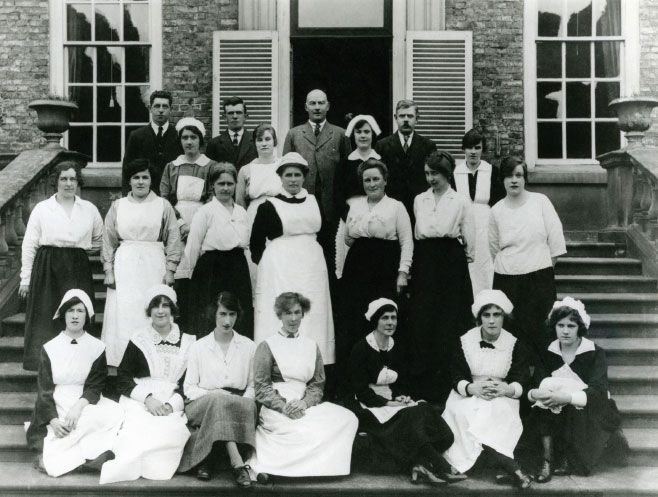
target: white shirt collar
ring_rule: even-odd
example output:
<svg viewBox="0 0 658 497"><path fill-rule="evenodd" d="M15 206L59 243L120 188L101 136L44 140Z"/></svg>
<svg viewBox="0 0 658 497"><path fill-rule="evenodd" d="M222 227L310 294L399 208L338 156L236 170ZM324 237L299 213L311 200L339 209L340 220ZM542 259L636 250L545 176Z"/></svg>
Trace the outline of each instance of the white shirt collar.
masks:
<svg viewBox="0 0 658 497"><path fill-rule="evenodd" d="M404 135L399 131L397 132L401 145L404 146L405 139L405 135ZM407 144L410 148L413 139L414 133L413 131L409 136L408 139Z"/></svg>
<svg viewBox="0 0 658 497"><path fill-rule="evenodd" d="M50 209L62 208L62 206L57 202L56 198L56 194L53 195L46 200L50 203ZM74 197L74 208L77 204L79 206L81 201L80 197L76 195Z"/></svg>
<svg viewBox="0 0 658 497"><path fill-rule="evenodd" d="M582 336L581 342L576 351L576 355L595 350L595 346L594 342ZM562 352L560 347L559 340L556 339L549 345L548 350L553 353L562 356Z"/></svg>
<svg viewBox="0 0 658 497"><path fill-rule="evenodd" d="M211 160L204 154L201 154L194 163L195 164L201 167L203 167L209 164ZM179 155L172 163L173 166L179 166L183 164L189 164L189 163L184 155Z"/></svg>
<svg viewBox="0 0 658 497"><path fill-rule="evenodd" d="M236 131L229 129L227 130L229 134L229 138L233 141L233 137L236 133L238 136L238 138L240 141L244 133L244 128L239 129L241 130Z"/></svg>
<svg viewBox="0 0 658 497"><path fill-rule="evenodd" d="M179 342L181 333L178 325L174 323L171 330L169 334L164 338L151 326L149 330L152 341L156 345L162 341L167 342L171 344L176 344Z"/></svg>
<svg viewBox="0 0 658 497"><path fill-rule="evenodd" d="M473 171L470 170L466 164L465 160L458 162L453 174L473 174L478 171L491 172L492 168L491 164L486 161L481 160L477 168Z"/></svg>
<svg viewBox="0 0 658 497"><path fill-rule="evenodd" d="M378 352L383 351L379 347L373 332L372 332L366 336L366 341L371 348ZM389 337L388 346L385 351L387 352L391 350L394 346L394 341L393 337Z"/></svg>
<svg viewBox="0 0 658 497"><path fill-rule="evenodd" d="M348 156L348 160L364 160L363 157L359 154L358 149L353 150ZM368 155L365 160L372 158L379 160L381 159L381 156L373 149L371 149Z"/></svg>
<svg viewBox="0 0 658 497"><path fill-rule="evenodd" d="M302 188L298 194L294 195L291 194L284 189L282 187L280 193L283 197L290 198L302 199L307 197L308 193L308 191L304 188Z"/></svg>
<svg viewBox="0 0 658 497"><path fill-rule="evenodd" d="M322 131L327 121L326 120L326 119L321 122L322 123L317 123L313 122L310 120L308 121L312 129L315 130L315 126L318 125L320 126L320 131Z"/></svg>
<svg viewBox="0 0 658 497"><path fill-rule="evenodd" d="M158 125L156 124L152 121L150 121L150 124L153 130L156 135L158 134ZM168 129L169 125L169 122L167 121L162 125L163 131L163 135L165 134Z"/></svg>
<svg viewBox="0 0 658 497"><path fill-rule="evenodd" d="M291 335L282 330L279 330L279 335L280 335L285 338L298 338L300 333L299 331L296 333Z"/></svg>

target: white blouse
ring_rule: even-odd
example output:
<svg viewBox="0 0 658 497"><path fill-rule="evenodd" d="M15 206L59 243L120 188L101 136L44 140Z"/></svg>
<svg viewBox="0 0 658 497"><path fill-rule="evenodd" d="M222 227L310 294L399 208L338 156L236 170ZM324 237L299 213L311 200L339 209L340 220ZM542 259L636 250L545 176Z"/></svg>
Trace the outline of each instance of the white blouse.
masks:
<svg viewBox="0 0 658 497"><path fill-rule="evenodd" d="M245 390L244 397L254 398L254 384L253 365L256 346L252 340L235 332L225 355L217 343L212 332L199 340L192 346L188 360L187 371L184 383L184 394L190 400L195 400L214 390L229 388Z"/></svg>
<svg viewBox="0 0 658 497"><path fill-rule="evenodd" d="M505 198L493 206L489 223L489 242L491 254L494 261L494 271L499 274L516 275L531 273L552 266L552 257L557 257L566 253L566 245L562 229L562 224L551 202L545 195L534 192L527 192L528 196L527 201L521 206L514 208L509 208Z"/></svg>
<svg viewBox="0 0 658 497"><path fill-rule="evenodd" d="M22 250L21 285L29 285L34 260L38 248L42 246L50 246L76 248L80 248L85 250L100 249L103 235L103 221L97 208L90 202L75 196L74 202L70 217L66 213L65 209L56 201L56 194L37 204L30 215L22 244Z"/></svg>
<svg viewBox="0 0 658 497"><path fill-rule="evenodd" d="M214 250L228 251L237 247L244 248L248 246L249 238L249 224L247 214L244 208L234 202L232 213L218 201L214 196L211 201L201 207L193 217L185 249L185 254L189 261L191 269L193 270L201 254Z"/></svg>
<svg viewBox="0 0 658 497"><path fill-rule="evenodd" d="M475 226L470 199L450 188L444 193L437 203L431 188L415 197L414 204L414 212L416 220L415 229L415 238L419 240L430 238L457 238L463 243L466 256L469 260L473 260L475 251Z"/></svg>
<svg viewBox="0 0 658 497"><path fill-rule="evenodd" d="M346 221L345 243L350 247L356 238L376 238L386 240L399 240L401 248L401 253L399 271L409 273L411 267L413 255L413 238L410 218L403 204L399 201L385 195L372 209L368 203L367 196L355 198L351 203L349 212Z"/></svg>

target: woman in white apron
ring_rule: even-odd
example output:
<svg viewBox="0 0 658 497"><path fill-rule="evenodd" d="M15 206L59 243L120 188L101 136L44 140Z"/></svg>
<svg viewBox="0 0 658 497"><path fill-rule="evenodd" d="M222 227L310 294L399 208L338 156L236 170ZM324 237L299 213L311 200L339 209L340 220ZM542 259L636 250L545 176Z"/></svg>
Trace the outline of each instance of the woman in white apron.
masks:
<svg viewBox="0 0 658 497"><path fill-rule="evenodd" d="M277 172L281 177L283 188L280 194L264 202L258 209L251 233L250 244L252 260L259 266L255 294L255 313L254 340L257 344L276 332L280 324L272 310L272 303L279 294L289 291L302 293L310 299L313 305L302 325L302 334L316 342L321 352L324 364L335 364L335 349L334 330L327 267L321 247L316 240L316 235L320 230L322 221L318 204L314 196L301 187L308 168L307 162L296 152L290 152L281 159Z"/></svg>
<svg viewBox="0 0 658 497"><path fill-rule="evenodd" d="M112 450L116 458L104 464L101 473L100 484L134 480L140 477L156 480L170 479L179 465L185 445L190 436L184 411L183 382L189 352L196 339L193 335L183 334L173 320L178 313L175 291L168 286L160 284L145 291L141 312L149 316L150 323L133 333L118 370L117 389L121 396L119 403L125 411L125 419Z"/></svg>
<svg viewBox="0 0 658 497"><path fill-rule="evenodd" d="M269 124L260 124L253 132L254 143L258 154L258 158L239 169L236 190L236 203L247 210L249 227L251 229L259 206L269 198L276 196L281 190L281 180L276 171L280 160L276 156L277 137L274 128ZM255 289L256 283L257 265L252 262L248 248L246 252L251 277L252 289Z"/></svg>
<svg viewBox="0 0 658 497"><path fill-rule="evenodd" d="M28 446L42 453L38 458L38 467L51 476L59 476L84 465L88 468L99 469L104 462L113 457L111 451L117 433L123 420L123 411L118 404L101 396L107 377L107 368L104 343L86 333L85 329L94 313L90 297L81 289L73 289L66 292L53 319L65 328L62 332L43 346L39 362L37 399L27 433Z"/></svg>
<svg viewBox="0 0 658 497"><path fill-rule="evenodd" d="M523 489L530 487L531 480L521 469L514 459L514 450L523 430L519 412L519 401L530 374L525 350L515 337L502 328L504 318L511 313L513 306L504 293L498 290L484 290L476 296L472 311L479 325L466 333L460 339L461 347L455 351L452 367L453 389L450 393L442 416L453 432L455 439L453 444L444 454L445 459L458 471L465 472L473 466L482 452L486 453L494 463L510 475L497 476L497 481L511 477L517 486Z"/></svg>
<svg viewBox="0 0 658 497"><path fill-rule="evenodd" d="M295 477L348 475L350 471L352 444L357 431L358 421L355 415L345 408L322 400L325 377L322 358L317 344L300 330L300 325L312 306L308 299L299 293L287 292L276 297L272 312L282 321L278 329L257 347L254 362L254 384L257 402L261 405L259 424L256 431L256 453L247 463L256 474L259 482L266 482L270 475Z"/></svg>
<svg viewBox="0 0 658 497"><path fill-rule="evenodd" d="M182 255L182 246L180 242L180 232L174 211L169 202L150 191L151 172L148 160L138 159L128 165L127 170L130 180L131 191L128 195L113 202L106 217L101 257L105 273L105 285L108 286L101 340L106 344L107 361L109 366L118 366L133 331L148 325L141 304L145 291L154 285L162 283L173 285L175 272Z"/></svg>
<svg viewBox="0 0 658 497"><path fill-rule="evenodd" d="M501 181L498 168L481 159L482 153L486 146L486 138L473 128L462 137L462 149L465 155L465 160L457 162L454 172L454 189L471 200L476 232L474 261L468 264L474 296L482 290L492 288L493 278L493 263L489 249L488 240L488 226L491 207L505 196L505 191Z"/></svg>

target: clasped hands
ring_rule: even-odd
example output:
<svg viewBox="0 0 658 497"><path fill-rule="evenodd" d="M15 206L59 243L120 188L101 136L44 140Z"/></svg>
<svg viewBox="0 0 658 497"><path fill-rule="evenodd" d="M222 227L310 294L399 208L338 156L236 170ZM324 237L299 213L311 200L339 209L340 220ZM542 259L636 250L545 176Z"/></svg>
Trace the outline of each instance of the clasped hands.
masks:
<svg viewBox="0 0 658 497"><path fill-rule="evenodd" d="M49 423L56 437L62 438L70 434L75 428L85 406L89 404L87 400L81 397L69 410L63 420L56 418L51 419Z"/></svg>
<svg viewBox="0 0 658 497"><path fill-rule="evenodd" d="M487 400L491 400L498 397L502 397L506 396L511 397L514 395L514 388L510 385L503 381L491 378L484 378L476 380L469 384L466 388L468 394Z"/></svg>
<svg viewBox="0 0 658 497"><path fill-rule="evenodd" d="M283 414L287 416L292 419L299 419L305 415L305 412L308 407L305 401L300 399L296 399L287 402L283 408Z"/></svg>
<svg viewBox="0 0 658 497"><path fill-rule="evenodd" d="M410 396L400 395L396 397L391 401L388 401L386 405L393 407L409 407L413 406L417 404Z"/></svg>
<svg viewBox="0 0 658 497"><path fill-rule="evenodd" d="M163 403L151 395L148 395L144 402L145 406L150 413L155 416L166 416L173 413L173 407L168 403Z"/></svg>

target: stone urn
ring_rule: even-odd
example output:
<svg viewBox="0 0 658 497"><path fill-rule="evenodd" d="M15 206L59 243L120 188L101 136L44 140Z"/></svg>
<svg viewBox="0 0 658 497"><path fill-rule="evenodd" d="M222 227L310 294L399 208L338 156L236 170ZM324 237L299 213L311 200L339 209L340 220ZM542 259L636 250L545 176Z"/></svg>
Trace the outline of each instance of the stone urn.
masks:
<svg viewBox="0 0 658 497"><path fill-rule="evenodd" d="M31 101L29 107L37 112L37 128L43 132L47 142L44 148L49 149L61 149L60 141L63 133L69 129L69 124L73 113L78 110L78 106L74 103L62 100L48 99Z"/></svg>
<svg viewBox="0 0 658 497"><path fill-rule="evenodd" d="M652 109L658 105L658 99L650 97L626 97L618 98L610 102L609 106L617 113L619 126L624 133L628 142L627 148L633 148L641 145L644 132L652 125L651 116Z"/></svg>

